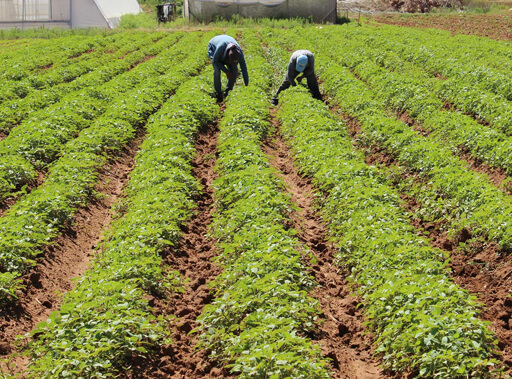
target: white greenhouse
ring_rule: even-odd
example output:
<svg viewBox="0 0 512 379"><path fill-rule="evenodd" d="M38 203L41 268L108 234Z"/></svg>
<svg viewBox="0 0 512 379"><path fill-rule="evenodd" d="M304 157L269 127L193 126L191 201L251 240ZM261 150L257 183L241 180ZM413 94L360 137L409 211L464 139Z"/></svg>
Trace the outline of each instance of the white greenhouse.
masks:
<svg viewBox="0 0 512 379"><path fill-rule="evenodd" d="M136 14L140 12L140 8L137 0L0 0L0 28L15 28L54 27L76 28L87 27L94 27L115 28L119 23L121 16L128 14Z"/></svg>

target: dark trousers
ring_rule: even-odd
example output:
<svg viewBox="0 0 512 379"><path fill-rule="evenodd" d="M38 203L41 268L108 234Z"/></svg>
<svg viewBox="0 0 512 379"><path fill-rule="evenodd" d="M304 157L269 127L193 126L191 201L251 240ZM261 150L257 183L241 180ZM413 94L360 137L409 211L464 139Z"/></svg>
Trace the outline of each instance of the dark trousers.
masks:
<svg viewBox="0 0 512 379"><path fill-rule="evenodd" d="M238 66L236 65L228 65L228 69L231 74L233 74L233 79L228 79L228 83L226 89L226 93L232 90L236 81L236 79L238 76ZM214 83L214 87L216 94L217 95L218 95L222 94L221 77L221 70L218 69L214 67L213 77Z"/></svg>
<svg viewBox="0 0 512 379"><path fill-rule="evenodd" d="M322 99L322 97L319 90L319 86L316 77L314 73L310 74L310 75L306 76L308 88L313 97L320 100ZM274 98L278 97L279 93L287 89L291 86L291 83L287 76L279 88Z"/></svg>

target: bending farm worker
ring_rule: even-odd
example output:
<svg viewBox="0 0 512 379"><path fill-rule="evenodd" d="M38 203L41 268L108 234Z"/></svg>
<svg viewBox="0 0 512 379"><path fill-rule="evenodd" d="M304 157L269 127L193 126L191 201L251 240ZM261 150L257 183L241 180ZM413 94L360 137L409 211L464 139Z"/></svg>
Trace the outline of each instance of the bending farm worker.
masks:
<svg viewBox="0 0 512 379"><path fill-rule="evenodd" d="M218 35L210 40L208 46L208 55L211 59L214 71L213 74L214 88L216 93L217 101L222 101L233 88L239 74L238 71L238 63L240 65L245 85L247 86L249 82L249 78L243 52L235 39L227 35ZM225 73L228 79L228 83L224 93L222 92L221 81L221 71Z"/></svg>
<svg viewBox="0 0 512 379"><path fill-rule="evenodd" d="M314 55L308 50L298 50L292 53L289 63L287 74L285 79L274 96L271 100L272 105L278 105L278 96L280 92L287 89L291 86L296 86L295 78L300 82L305 77L307 81L308 88L313 97L316 99L322 100L322 96L319 91L319 87L314 70ZM297 76L302 73L302 76Z"/></svg>

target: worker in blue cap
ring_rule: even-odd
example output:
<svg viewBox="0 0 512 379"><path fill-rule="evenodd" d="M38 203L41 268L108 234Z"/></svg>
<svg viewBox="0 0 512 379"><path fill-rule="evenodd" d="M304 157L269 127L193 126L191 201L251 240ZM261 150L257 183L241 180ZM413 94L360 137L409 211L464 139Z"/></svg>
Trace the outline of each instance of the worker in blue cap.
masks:
<svg viewBox="0 0 512 379"><path fill-rule="evenodd" d="M245 85L247 86L249 82L249 78L243 52L241 48L235 39L227 35L218 35L210 40L208 46L208 55L211 60L214 71L213 74L214 88L216 93L217 101L221 102L233 88L237 78L239 76L238 69L238 65L240 65ZM221 79L221 71L225 73L228 79L228 83L224 92L222 92Z"/></svg>
<svg viewBox="0 0 512 379"><path fill-rule="evenodd" d="M298 50L292 53L289 63L287 74L285 79L274 96L271 100L272 105L278 105L278 96L280 92L287 89L291 86L296 86L295 78L300 82L305 77L307 81L308 88L313 97L316 99L322 100L322 96L320 93L318 84L314 70L314 55L308 50ZM297 76L302 73L302 76Z"/></svg>

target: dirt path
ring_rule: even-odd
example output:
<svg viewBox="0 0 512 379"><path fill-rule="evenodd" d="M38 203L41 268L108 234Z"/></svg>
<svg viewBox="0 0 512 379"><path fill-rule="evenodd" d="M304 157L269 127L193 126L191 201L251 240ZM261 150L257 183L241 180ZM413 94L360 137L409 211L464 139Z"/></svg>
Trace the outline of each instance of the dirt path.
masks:
<svg viewBox="0 0 512 379"><path fill-rule="evenodd" d="M177 319L173 321L172 345L163 347L158 361L153 363L151 367L136 377L145 378L208 378L229 377L228 371L217 368L208 360L208 352L194 349L198 341L197 333L189 334L193 329L198 327L196 320L201 313L205 305L214 300L209 290L208 283L216 277L221 271L220 267L211 262L211 258L217 255L213 239L207 238L208 228L212 220L213 202L213 181L216 176L213 170L217 155L217 143L218 129L216 125L210 125L205 130L201 130L195 145L197 154L192 163L194 176L198 179L203 187L203 194L199 195L196 200L197 206L196 212L189 224L183 228L183 236L179 245L169 251L168 255L164 259L166 264L179 271L187 282L183 293L177 293L166 303L157 304L156 309L157 313L168 315L176 315Z"/></svg>
<svg viewBox="0 0 512 379"><path fill-rule="evenodd" d="M95 189L103 196L91 202L86 208L79 210L75 216L75 221L72 227L68 229L49 246L38 260L37 265L27 274L23 276L23 282L26 287L25 291L19 295L19 299L12 308L3 309L0 313L0 360L5 359L17 350L13 343L17 335L22 335L28 333L40 322L46 320L50 313L59 309L61 301L61 295L71 290L74 286L72 279L80 276L88 267L90 261L95 254L95 248L102 238L103 231L107 229L112 220L111 206L119 200L133 166L137 149L144 137L142 133L125 148L119 158L108 163L100 172L98 184ZM14 356L11 362L13 370L17 372L22 371L28 361L20 356ZM6 367L0 365L0 370L8 371Z"/></svg>
<svg viewBox="0 0 512 379"><path fill-rule="evenodd" d="M449 239L441 223L431 223L412 218L411 223L419 233L429 239L431 246L450 252L450 266L453 271L451 277L454 282L471 293L477 296L483 305L480 318L491 323L490 329L496 334L502 356L497 358L505 365L505 373L512 375L512 299L509 292L512 287L512 262L508 253L499 251L498 246L494 243L474 243L463 249L458 246L471 238L470 232L464 230L453 240ZM366 157L367 164L383 164L389 167L396 164L395 160L383 149L374 146ZM477 162L469 161L470 167L476 171L488 174L492 182L499 183L502 174L493 170L478 166ZM344 121L348 126L351 137L356 137L360 130L358 123L354 120L344 115ZM413 213L420 205L412 198L401 194L407 212Z"/></svg>
<svg viewBox="0 0 512 379"><path fill-rule="evenodd" d="M298 236L302 243L307 246L318 261L311 267L311 273L320 286L309 294L319 301L322 312L323 324L316 338L322 349L323 355L332 359L332 378L368 379L385 377L378 367L379 362L372 358L371 345L372 341L370 335L364 335L363 318L362 311L356 307L361 300L352 294L344 275L333 261L335 250L326 240L327 231L313 205L315 189L310 179L301 177L294 166L291 153L281 137L278 133L272 140L267 141L263 147L264 152L272 157L271 165L280 171L280 175L292 196L292 201L301 209L292 215L293 227L299 231Z"/></svg>

